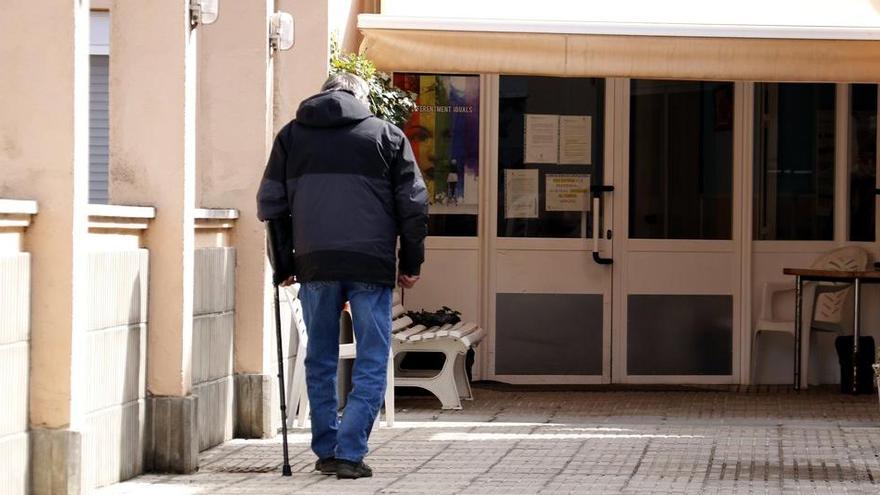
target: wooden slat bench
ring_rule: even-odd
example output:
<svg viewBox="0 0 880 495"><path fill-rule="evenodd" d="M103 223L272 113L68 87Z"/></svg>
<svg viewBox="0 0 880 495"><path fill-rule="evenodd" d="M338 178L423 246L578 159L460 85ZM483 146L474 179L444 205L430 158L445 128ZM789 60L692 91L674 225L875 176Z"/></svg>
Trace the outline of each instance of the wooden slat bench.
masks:
<svg viewBox="0 0 880 495"><path fill-rule="evenodd" d="M473 323L463 322L428 328L423 325L414 325L412 320L405 314L406 310L402 304L400 293L395 290L392 313L392 354L394 358L394 386L418 387L428 390L441 401L443 409L461 409L461 399L472 399L472 393L466 370L466 356L469 349L479 343L486 335L486 331ZM405 354L411 352L424 352L443 353L446 357L441 370L417 370L403 369L400 365Z"/></svg>

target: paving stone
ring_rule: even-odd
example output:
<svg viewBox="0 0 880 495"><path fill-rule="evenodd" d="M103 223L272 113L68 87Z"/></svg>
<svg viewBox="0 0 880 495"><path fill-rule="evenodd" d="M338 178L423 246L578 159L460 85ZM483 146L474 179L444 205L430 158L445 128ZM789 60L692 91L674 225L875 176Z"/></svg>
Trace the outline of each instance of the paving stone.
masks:
<svg viewBox="0 0 880 495"><path fill-rule="evenodd" d="M334 494L339 493L436 494L617 493L646 494L880 494L880 413L874 396L841 396L828 387L793 393L784 387L748 389L703 387L670 391L647 390L527 391L501 386L476 386L476 400L465 402L462 411L439 411L436 401L424 398L398 398L397 425L373 432L368 460L377 475L370 479L340 480L313 472L314 458L309 449L309 430L293 429L289 436L293 477L280 477L281 437L265 440L234 440L200 454L200 472L190 475L146 475L100 490L98 495L144 495L174 493L262 494Z"/></svg>

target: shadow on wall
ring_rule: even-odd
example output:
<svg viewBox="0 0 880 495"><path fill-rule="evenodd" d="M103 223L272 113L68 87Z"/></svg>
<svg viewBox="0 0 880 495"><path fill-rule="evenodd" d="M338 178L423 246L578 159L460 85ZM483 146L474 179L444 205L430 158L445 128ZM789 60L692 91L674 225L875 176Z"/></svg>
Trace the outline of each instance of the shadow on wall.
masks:
<svg viewBox="0 0 880 495"><path fill-rule="evenodd" d="M145 367L146 318L138 318L139 333L137 339L127 338L126 343L124 361L125 365L123 387L123 398L136 397L135 408L122 406L122 434L118 436L119 467L117 477L119 481L131 478L143 472L144 441L145 425ZM144 273L138 273L133 282L130 292L129 312L145 316L147 305L147 293L141 293L141 279ZM126 432L136 432L136 439L127 438ZM138 377L136 381L128 379L133 372Z"/></svg>
<svg viewBox="0 0 880 495"><path fill-rule="evenodd" d="M86 355L86 372L84 376L87 401L82 441L83 489L87 491L133 477L143 472L145 439L145 361L147 322L146 316L148 255L145 249L128 251L103 251L90 253L88 292L88 329L83 336Z"/></svg>
<svg viewBox="0 0 880 495"><path fill-rule="evenodd" d="M194 261L192 363L192 375L193 395L198 397L198 411L199 451L203 450L233 438L233 412L235 405L233 384L234 286L235 249L226 247L196 248Z"/></svg>

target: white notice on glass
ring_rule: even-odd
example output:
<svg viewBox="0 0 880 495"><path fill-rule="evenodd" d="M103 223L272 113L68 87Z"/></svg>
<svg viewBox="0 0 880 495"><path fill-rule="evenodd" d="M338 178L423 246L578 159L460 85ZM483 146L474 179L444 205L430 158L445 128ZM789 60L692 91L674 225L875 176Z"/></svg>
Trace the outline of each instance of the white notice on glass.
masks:
<svg viewBox="0 0 880 495"><path fill-rule="evenodd" d="M583 164L587 165L591 164L592 149L591 148L591 116L560 116L560 125L559 164Z"/></svg>
<svg viewBox="0 0 880 495"><path fill-rule="evenodd" d="M545 209L548 211L578 211L585 212L590 210L590 202L588 202L590 182L590 175L580 174L547 174L545 177L546 182Z"/></svg>
<svg viewBox="0 0 880 495"><path fill-rule="evenodd" d="M525 163L558 163L559 141L559 115L525 114Z"/></svg>
<svg viewBox="0 0 880 495"><path fill-rule="evenodd" d="M539 182L538 169L532 169L530 170L505 170L505 218L538 218Z"/></svg>

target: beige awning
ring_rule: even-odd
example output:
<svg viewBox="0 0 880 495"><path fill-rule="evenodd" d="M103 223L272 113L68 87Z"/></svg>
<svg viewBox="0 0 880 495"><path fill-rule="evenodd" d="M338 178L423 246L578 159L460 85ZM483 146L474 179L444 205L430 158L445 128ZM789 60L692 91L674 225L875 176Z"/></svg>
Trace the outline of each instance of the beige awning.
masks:
<svg viewBox="0 0 880 495"><path fill-rule="evenodd" d="M663 78L717 80L843 82L880 82L880 37L874 28L808 29L789 27L775 31L767 27L732 26L651 25L646 29L633 25L549 24L529 23L518 30L516 22L504 22L391 18L381 15L362 15L358 25L365 36L361 50L383 70L452 73L490 73L565 76Z"/></svg>

